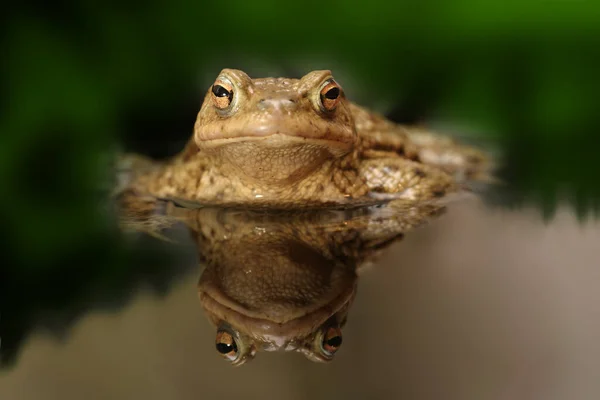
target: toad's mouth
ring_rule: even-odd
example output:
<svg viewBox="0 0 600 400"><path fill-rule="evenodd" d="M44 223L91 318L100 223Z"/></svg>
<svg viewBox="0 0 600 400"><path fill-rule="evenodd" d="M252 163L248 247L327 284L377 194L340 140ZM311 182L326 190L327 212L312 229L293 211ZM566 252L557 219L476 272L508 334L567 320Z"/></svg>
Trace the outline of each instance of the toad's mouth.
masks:
<svg viewBox="0 0 600 400"><path fill-rule="evenodd" d="M258 311L252 311L244 308L229 299L210 286L200 288L199 295L201 303L210 320L214 323L225 322L238 330L254 337L274 337L291 339L308 336L315 331L330 318L337 313L347 309L353 301L356 291L356 282L346 288L338 295L323 306L307 311L299 310L288 317L275 317L264 314Z"/></svg>
<svg viewBox="0 0 600 400"><path fill-rule="evenodd" d="M247 143L251 144L255 147L262 147L273 150L277 149L296 148L299 146L327 149L332 155L336 156L345 154L352 149L354 144L337 140L319 138L296 134L279 132L260 135L249 134L236 136L206 139L198 141L198 146L203 149L213 149L230 145L243 143Z"/></svg>

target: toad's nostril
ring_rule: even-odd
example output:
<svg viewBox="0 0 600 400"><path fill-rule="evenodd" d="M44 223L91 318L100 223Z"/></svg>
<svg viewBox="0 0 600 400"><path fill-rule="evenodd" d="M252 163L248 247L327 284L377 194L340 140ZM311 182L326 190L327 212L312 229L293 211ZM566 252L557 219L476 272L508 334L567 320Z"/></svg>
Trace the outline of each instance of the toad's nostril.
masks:
<svg viewBox="0 0 600 400"><path fill-rule="evenodd" d="M282 99L281 102L280 101L282 107L287 108L291 108L295 106L295 101L292 99Z"/></svg>

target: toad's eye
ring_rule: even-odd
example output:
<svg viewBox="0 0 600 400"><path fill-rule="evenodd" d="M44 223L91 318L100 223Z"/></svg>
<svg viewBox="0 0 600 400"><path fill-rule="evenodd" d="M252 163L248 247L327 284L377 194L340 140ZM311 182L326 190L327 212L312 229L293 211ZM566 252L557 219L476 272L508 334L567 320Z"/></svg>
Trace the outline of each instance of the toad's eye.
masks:
<svg viewBox="0 0 600 400"><path fill-rule="evenodd" d="M228 332L221 330L217 332L216 341L216 348L219 353L231 361L235 361L238 357L238 348L235 340L233 336Z"/></svg>
<svg viewBox="0 0 600 400"><path fill-rule="evenodd" d="M331 356L338 350L342 343L342 335L341 330L337 327L329 327L323 336L321 345L322 349L326 355Z"/></svg>
<svg viewBox="0 0 600 400"><path fill-rule="evenodd" d="M334 109L337 105L341 99L342 92L340 86L332 78L325 83L320 92L320 98L322 106L325 110L330 111Z"/></svg>
<svg viewBox="0 0 600 400"><path fill-rule="evenodd" d="M222 109L228 108L232 101L233 95L233 89L231 85L227 83L223 82L219 82L214 84L211 89L213 102L217 108Z"/></svg>

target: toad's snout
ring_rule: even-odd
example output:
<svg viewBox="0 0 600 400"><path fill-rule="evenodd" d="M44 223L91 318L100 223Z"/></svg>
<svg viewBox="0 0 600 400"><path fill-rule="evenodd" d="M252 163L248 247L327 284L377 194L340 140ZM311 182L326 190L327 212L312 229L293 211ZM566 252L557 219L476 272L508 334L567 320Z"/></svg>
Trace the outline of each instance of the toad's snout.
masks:
<svg viewBox="0 0 600 400"><path fill-rule="evenodd" d="M259 110L264 111L279 112L294 111L296 108L296 100L289 98L263 98L258 101L257 106Z"/></svg>

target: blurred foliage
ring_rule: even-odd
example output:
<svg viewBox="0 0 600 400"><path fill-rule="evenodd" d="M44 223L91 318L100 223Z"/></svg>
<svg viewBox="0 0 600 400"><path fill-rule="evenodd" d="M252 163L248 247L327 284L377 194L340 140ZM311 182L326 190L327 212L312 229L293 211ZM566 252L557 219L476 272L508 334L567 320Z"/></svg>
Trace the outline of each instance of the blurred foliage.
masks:
<svg viewBox="0 0 600 400"><path fill-rule="evenodd" d="M402 122L445 121L479 134L497 144L503 154L503 177L510 183L512 205L533 202L549 217L559 202L570 201L582 217L598 209L600 196L596 107L600 84L597 73L600 68L600 3L589 1L523 1L481 2L461 0L443 2L374 0L356 4L341 0L290 2L269 0L213 2L184 1L106 2L65 1L13 4L0 18L2 56L0 63L0 196L7 261L2 264L0 294L6 322L6 304L20 305L19 318L28 319L43 303L52 308L53 285L66 296L84 292L104 277L117 275L129 265L120 250L104 203L110 181L110 153L121 147L159 157L176 152L190 133L205 90L222 67L242 68L252 75L301 75L312 69L331 68L352 99L379 110ZM115 280L105 279L105 287L110 289ZM23 300L36 292L36 300Z"/></svg>

